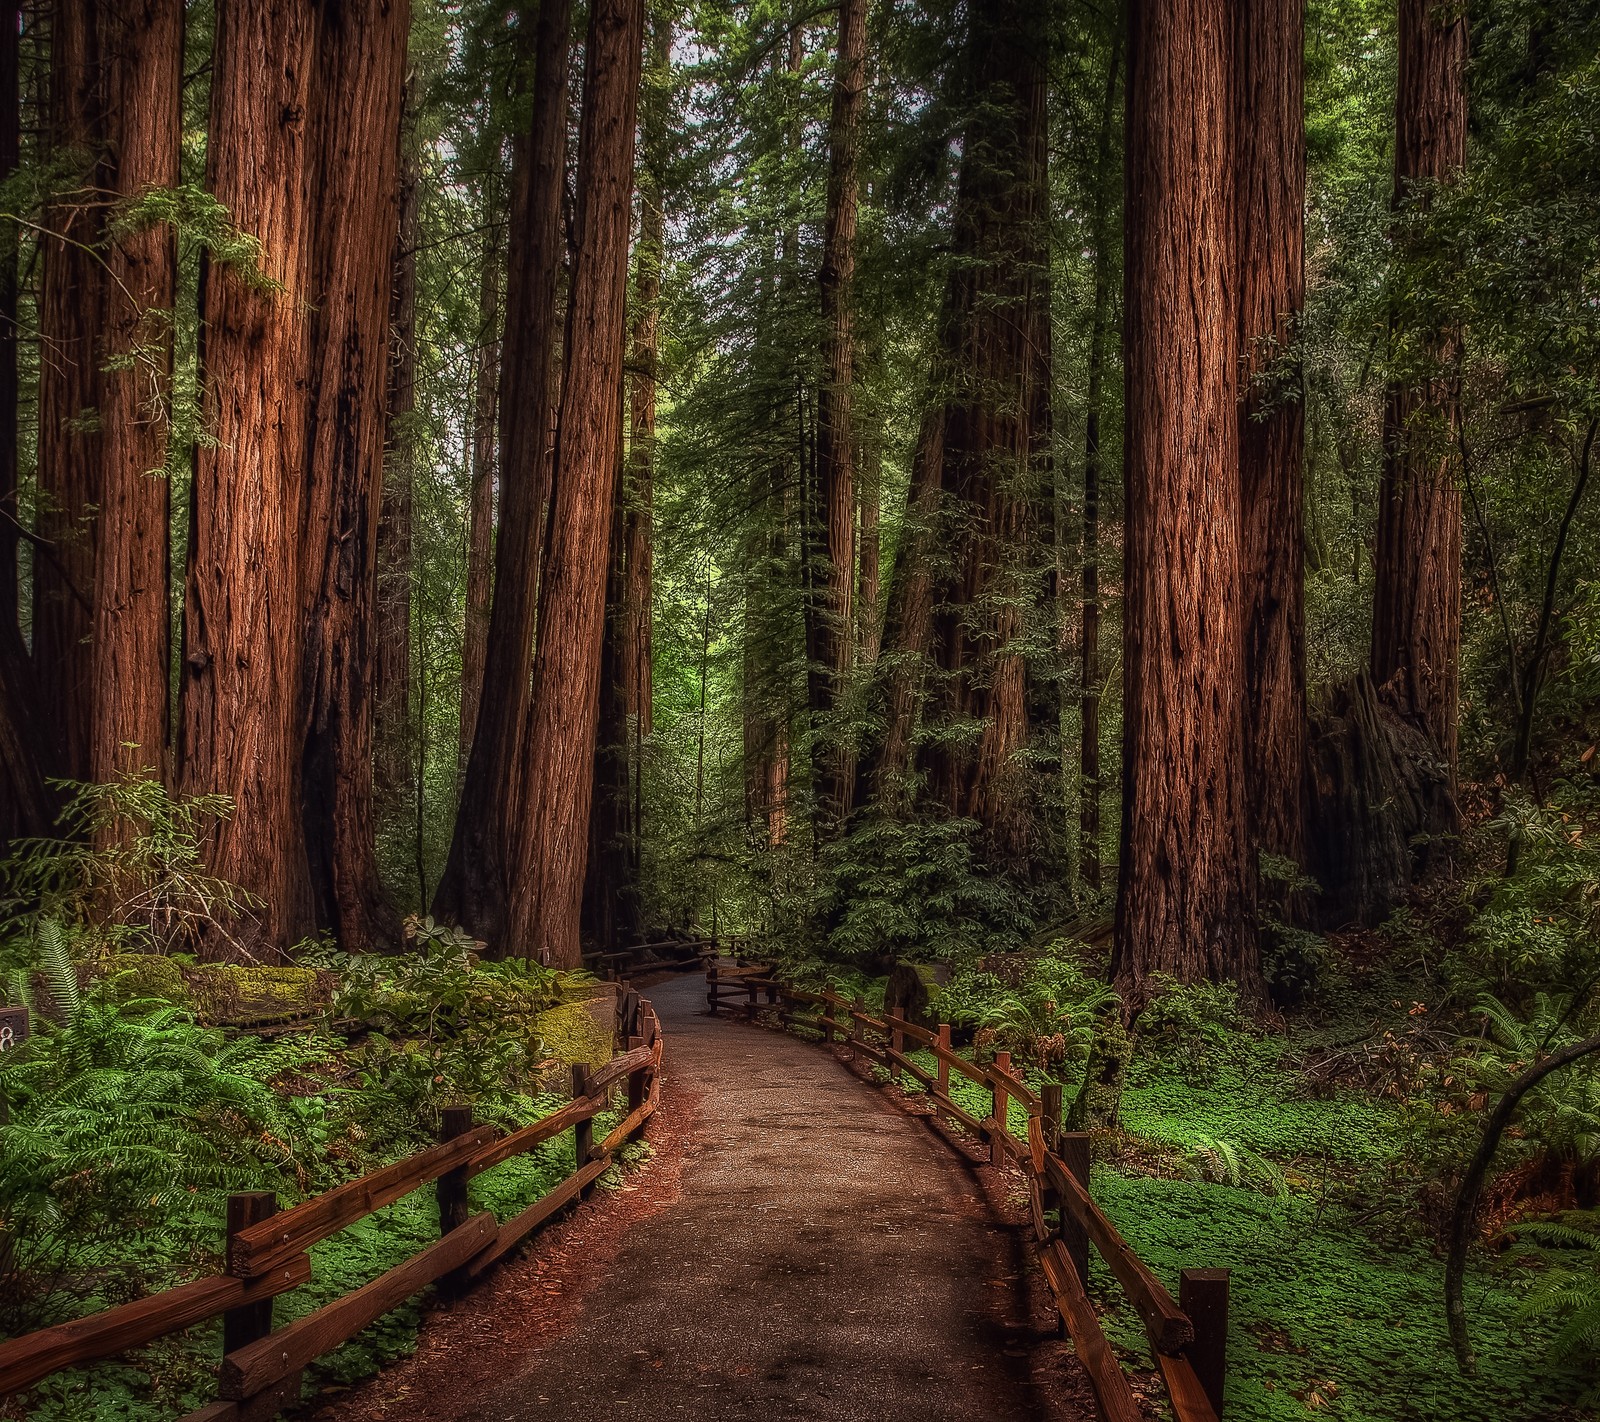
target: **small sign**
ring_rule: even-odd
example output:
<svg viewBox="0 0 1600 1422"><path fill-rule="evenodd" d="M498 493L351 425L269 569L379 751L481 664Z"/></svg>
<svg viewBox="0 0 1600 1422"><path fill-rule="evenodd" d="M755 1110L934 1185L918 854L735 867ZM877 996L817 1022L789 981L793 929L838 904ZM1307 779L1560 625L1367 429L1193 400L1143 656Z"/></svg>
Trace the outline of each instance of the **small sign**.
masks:
<svg viewBox="0 0 1600 1422"><path fill-rule="evenodd" d="M0 1052L16 1047L30 1036L30 1014L27 1008L0 1007Z"/></svg>

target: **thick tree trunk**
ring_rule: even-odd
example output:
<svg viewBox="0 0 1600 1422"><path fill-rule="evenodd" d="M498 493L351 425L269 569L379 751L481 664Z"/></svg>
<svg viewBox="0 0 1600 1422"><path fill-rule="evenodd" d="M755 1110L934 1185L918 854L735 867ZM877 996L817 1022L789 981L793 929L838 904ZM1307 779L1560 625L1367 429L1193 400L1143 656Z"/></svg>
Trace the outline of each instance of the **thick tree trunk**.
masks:
<svg viewBox="0 0 1600 1422"><path fill-rule="evenodd" d="M186 585L179 738L180 783L187 793L224 792L235 806L209 848L209 868L263 900L258 932L237 946L269 954L309 927L303 834L299 813L300 719L297 693L302 647L301 533L307 412L302 392L309 361L310 243L306 115L312 104L314 15L282 0L224 0L217 10L207 186L243 229L260 239L259 271L279 288L269 291L243 273L213 261L202 275L204 413L215 439L198 450L192 500L192 529Z"/></svg>
<svg viewBox="0 0 1600 1422"><path fill-rule="evenodd" d="M19 619L19 550L18 343L18 228L14 222L0 223L0 623L15 628ZM20 0L4 0L0 5L0 184L10 180L20 160ZM4 833L4 814L0 811L0 833ZM5 786L0 772L0 791Z"/></svg>
<svg viewBox="0 0 1600 1422"><path fill-rule="evenodd" d="M871 668L877 659L882 635L879 601L881 588L881 545L882 447L875 438L862 444L857 494L858 508L858 568L856 598L856 662L862 668Z"/></svg>
<svg viewBox="0 0 1600 1422"><path fill-rule="evenodd" d="M463 636L459 760L464 773L478 719L491 616L493 577L495 450L497 402L500 367L500 283L504 257L496 225L485 242L479 294L479 335L473 355L473 419L471 437L471 470L465 610Z"/></svg>
<svg viewBox="0 0 1600 1422"><path fill-rule="evenodd" d="M854 336L853 295L858 198L858 133L865 79L866 0L840 0L839 37L829 132L829 165L822 262L818 277L823 333L823 374L819 400L815 525L807 529L812 593L806 605L809 709L813 719L812 739L819 832L825 837L840 824L850 796L851 759L831 722L851 669L855 547L855 438L853 426Z"/></svg>
<svg viewBox="0 0 1600 1422"><path fill-rule="evenodd" d="M500 394L501 517L496 549L495 584L479 716L466 769L448 862L434 900L434 914L462 924L503 954L528 954L529 947L506 941L515 838L528 807L521 785L522 744L528 718L534 638L552 478L550 435L558 325L558 285L564 248L561 220L567 149L567 76L571 21L571 0L552 0L540 6L535 31L531 130L514 141ZM605 540L594 554L603 577Z"/></svg>
<svg viewBox="0 0 1600 1422"><path fill-rule="evenodd" d="M1117 96L1121 82L1123 32L1119 25L1112 40L1096 156L1093 230L1094 252L1093 296L1086 392L1082 525L1080 649L1080 757L1079 860L1082 879L1096 894L1104 888L1101 816L1103 790L1100 717L1102 672L1100 659L1099 530L1101 469L1101 433L1113 263L1112 236L1112 182Z"/></svg>
<svg viewBox="0 0 1600 1422"><path fill-rule="evenodd" d="M43 836L51 831L59 807L56 794L47 781L53 770L50 760L51 751L34 701L30 661L19 629L14 621L0 619L0 788L6 792L6 802L0 812L0 853L12 836Z"/></svg>
<svg viewBox="0 0 1600 1422"><path fill-rule="evenodd" d="M96 6L88 0L60 0L51 16L49 142L55 156L82 161L71 177L58 173L58 193L47 203L39 242L40 276L38 315L41 338L38 394L37 533L45 545L33 560L33 666L46 728L59 748L58 767L71 780L90 778L94 663L93 647L96 510L100 503L100 388L97 344L103 272L93 248L98 238L105 122Z"/></svg>
<svg viewBox="0 0 1600 1422"><path fill-rule="evenodd" d="M550 541L540 601L544 628L534 660L532 713L529 718L512 907L511 943L519 954L562 966L578 966L581 899L588 842L608 559L621 413L619 398L626 333L627 269L645 0L591 0L578 178L577 259L572 273Z"/></svg>
<svg viewBox="0 0 1600 1422"><path fill-rule="evenodd" d="M1384 455L1379 497L1371 662L1373 679L1380 687L1393 684L1392 701L1431 736L1454 781L1456 766L1462 523L1461 497L1453 466L1453 431L1459 418L1457 382L1451 371L1459 345L1458 332L1414 330L1414 318L1397 311L1391 326L1391 347L1397 351L1419 343L1433 371L1418 378L1402 373L1385 391ZM1465 165L1467 118L1466 80L1467 24L1464 11L1428 0L1399 0L1399 70L1396 102L1395 207L1399 213L1427 199L1427 185L1451 180ZM1435 828L1453 829L1454 819Z"/></svg>
<svg viewBox="0 0 1600 1422"><path fill-rule="evenodd" d="M306 734L302 780L305 836L316 924L351 952L398 945L401 925L382 893L376 859L373 759L377 537L382 492L391 304L390 259L398 212L397 148L410 11L410 0L334 0L321 8L317 75L312 190L323 212L313 237L312 399L307 437L301 541L304 561L306 621L302 692Z"/></svg>
<svg viewBox="0 0 1600 1422"><path fill-rule="evenodd" d="M1232 125L1232 8L1218 0L1134 0L1130 15L1126 140L1125 374L1126 581L1122 845L1113 968L1126 1013L1140 1010L1153 972L1169 972L1183 981L1235 978L1250 996L1260 992L1245 800L1238 429L1238 337Z"/></svg>
<svg viewBox="0 0 1600 1422"><path fill-rule="evenodd" d="M382 482L377 541L377 641L375 670L375 795L389 816L400 817L415 785L411 702L412 507L416 441L414 421L417 365L416 330L416 255L420 173L415 134L415 76L407 78L396 143L400 188L390 265L391 278L390 355L387 379L388 450Z"/></svg>
<svg viewBox="0 0 1600 1422"><path fill-rule="evenodd" d="M1244 382L1238 415L1242 575L1244 579L1244 686L1247 795L1254 848L1301 864L1304 860L1306 704L1303 592L1303 384L1295 345L1304 297L1304 0L1237 0L1235 143L1241 377Z"/></svg>
<svg viewBox="0 0 1600 1422"><path fill-rule="evenodd" d="M167 780L170 712L169 521L168 438L176 248L174 232L163 222L120 222L114 211L106 249L100 363L101 468L93 628L94 699L91 713L90 772L94 781L107 782L121 772L149 771ZM99 44L104 75L107 146L106 185L125 204L151 188L170 188L178 183L184 14L183 0L132 0L100 11Z"/></svg>
<svg viewBox="0 0 1600 1422"><path fill-rule="evenodd" d="M934 654L944 676L935 717L949 724L977 720L982 728L974 748L968 738L938 737L926 753L932 792L951 814L974 817L990 835L998 856L1019 867L1038 849L1039 820L1018 756L1029 734L1027 671L1019 648L1038 527L1043 472L1048 463L1050 352L1046 231L1048 222L1047 65L1049 28L1037 7L1010 1L969 12L968 64L973 84L973 112L965 133L955 216L955 260L946 301L944 345L951 377L944 405L941 482L944 511L952 537L952 577L935 593Z"/></svg>

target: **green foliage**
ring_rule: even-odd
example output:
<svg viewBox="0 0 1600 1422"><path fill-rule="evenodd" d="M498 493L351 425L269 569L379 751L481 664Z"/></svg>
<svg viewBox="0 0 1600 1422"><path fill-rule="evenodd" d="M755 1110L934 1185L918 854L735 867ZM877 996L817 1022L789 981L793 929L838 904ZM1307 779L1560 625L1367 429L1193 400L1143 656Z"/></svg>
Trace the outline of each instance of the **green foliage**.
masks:
<svg viewBox="0 0 1600 1422"><path fill-rule="evenodd" d="M1532 1247L1527 1255L1547 1270L1529 1293L1523 1315L1536 1319L1553 1318L1560 1326L1551 1341L1552 1356L1559 1362L1585 1366L1591 1379L1600 1379L1596 1364L1600 1362L1600 1216L1592 1211L1553 1221L1531 1221L1514 1227L1511 1234L1518 1242ZM1599 1380L1588 1391L1592 1400L1600 1389Z"/></svg>
<svg viewBox="0 0 1600 1422"><path fill-rule="evenodd" d="M1229 1048L1249 1033L1249 1023L1241 1007L1236 984L1229 981L1183 984L1168 974L1155 974L1152 980L1153 994L1137 1020L1141 1042L1192 1065L1219 1051Z"/></svg>

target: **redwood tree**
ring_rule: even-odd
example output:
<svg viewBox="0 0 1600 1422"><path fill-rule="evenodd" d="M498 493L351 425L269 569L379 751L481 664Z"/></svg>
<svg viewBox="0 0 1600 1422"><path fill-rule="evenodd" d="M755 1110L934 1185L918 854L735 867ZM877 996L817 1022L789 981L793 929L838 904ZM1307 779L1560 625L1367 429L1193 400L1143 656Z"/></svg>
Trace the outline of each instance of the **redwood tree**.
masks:
<svg viewBox="0 0 1600 1422"><path fill-rule="evenodd" d="M521 787L522 745L527 722L538 592L551 484L550 432L558 322L558 283L564 251L561 217L567 151L567 76L571 23L571 0L552 0L540 5L533 38L532 116L530 130L514 139L500 394L500 462L502 499L489 638L477 725L465 772L448 862L434 899L434 913L464 925L503 952L528 950L505 942L516 833L527 808ZM608 539L602 539L593 552L603 581ZM620 404L620 384L612 401ZM609 482L605 502L609 521Z"/></svg>
<svg viewBox="0 0 1600 1422"><path fill-rule="evenodd" d="M107 151L101 179L122 203L111 211L106 247L99 362L100 484L94 596L90 775L105 782L120 771L148 769L166 777L170 711L168 407L172 364L175 238L170 227L129 208L148 189L170 188L178 183L184 14L183 0L126 0L98 11Z"/></svg>
<svg viewBox="0 0 1600 1422"><path fill-rule="evenodd" d="M1303 593L1303 405L1298 357L1293 349L1304 299L1304 0L1237 0L1234 132L1241 394L1238 417L1241 514L1241 569L1244 582L1244 692L1247 793L1255 847L1303 863L1306 737L1307 733Z"/></svg>
<svg viewBox="0 0 1600 1422"><path fill-rule="evenodd" d="M588 841L607 574L621 414L620 389L626 333L627 265L645 0L592 0L588 32L575 225L576 255L571 282L550 539L539 603L543 628L533 665L533 705L524 746L523 792L518 802L518 870L513 883L510 943L519 954L574 967L580 963L580 908Z"/></svg>
<svg viewBox="0 0 1600 1422"><path fill-rule="evenodd" d="M377 535L382 484L391 297L389 263L398 210L397 148L410 0L338 0L319 9L315 131L311 190L323 212L313 235L310 276L315 311L311 336L312 399L306 436L300 545L304 551L304 663L300 694L306 723L302 788L305 839L315 920L350 952L398 942L399 924L379 888L373 803L373 712Z"/></svg>
<svg viewBox="0 0 1600 1422"><path fill-rule="evenodd" d="M305 860L299 810L301 726L296 690L301 667L303 596L300 549L307 425L302 388L311 357L307 116L313 106L315 16L307 7L278 0L225 0L218 6L212 80L207 186L242 228L259 239L258 274L211 261L202 277L203 409L213 438L198 450L193 487L181 674L179 752L181 785L189 794L224 792L235 806L210 847L209 867L263 901L261 950L271 951L306 925Z"/></svg>
<svg viewBox="0 0 1600 1422"><path fill-rule="evenodd" d="M1130 9L1126 127L1125 373L1126 590L1125 733L1120 875L1113 968L1126 1011L1138 1011L1155 971L1186 980L1233 977L1253 993L1259 986L1243 775L1245 719L1242 701L1242 596L1238 454L1238 379L1232 83L1233 10L1219 0L1135 0Z"/></svg>
<svg viewBox="0 0 1600 1422"><path fill-rule="evenodd" d="M1401 712L1428 733L1454 782L1456 765L1462 526L1461 496L1453 461L1458 396L1452 369L1460 341L1455 331L1421 328L1411 312L1397 311L1391 322L1391 351L1400 366L1385 391L1384 454L1379 497L1371 659L1372 678ZM1430 187L1458 175L1466 161L1467 105L1466 95L1467 23L1464 9L1430 0L1399 0L1394 203L1399 220L1427 202Z"/></svg>

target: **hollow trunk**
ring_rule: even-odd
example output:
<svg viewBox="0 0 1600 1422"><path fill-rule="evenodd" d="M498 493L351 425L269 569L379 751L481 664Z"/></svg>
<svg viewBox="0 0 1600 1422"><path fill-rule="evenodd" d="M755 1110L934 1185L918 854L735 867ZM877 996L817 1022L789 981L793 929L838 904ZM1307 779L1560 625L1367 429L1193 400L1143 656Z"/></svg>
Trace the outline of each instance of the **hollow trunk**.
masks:
<svg viewBox="0 0 1600 1422"><path fill-rule="evenodd" d="M491 619L494 529L495 439L500 357L499 300L503 253L496 236L492 235L485 244L479 296L479 335L473 358L473 413L466 595L463 634L459 759L464 773L477 723Z"/></svg>
<svg viewBox="0 0 1600 1422"><path fill-rule="evenodd" d="M1126 118L1124 364L1126 485L1124 738L1121 855L1113 969L1125 1012L1138 1012L1158 971L1186 980L1235 978L1250 996L1260 992L1243 776L1244 734L1238 432L1238 367L1232 126L1232 9L1216 0L1134 0L1130 13Z"/></svg>
<svg viewBox="0 0 1600 1422"><path fill-rule="evenodd" d="M1420 343L1430 370L1420 377L1393 379L1385 393L1383 466L1379 494L1371 660L1372 679L1380 686L1394 685L1390 700L1431 736L1454 781L1456 766L1462 522L1461 494L1453 466L1454 431L1459 419L1457 380L1453 370L1459 351L1459 332L1415 329L1412 315L1397 310L1391 321L1391 348ZM1426 0L1400 0L1394 203L1398 213L1428 199L1429 185L1451 180L1465 165L1467 120L1466 78L1467 24L1464 12ZM1455 819L1434 828L1445 832L1455 827Z"/></svg>
<svg viewBox="0 0 1600 1422"><path fill-rule="evenodd" d="M98 236L104 135L97 7L88 0L60 0L51 14L50 93L47 132L52 155L64 165L55 177L57 191L46 203L39 243L40 280L37 309L41 340L38 409L36 533L42 541L33 558L32 661L45 727L57 746L59 771L75 781L90 778L94 663L93 643L96 510L100 503L100 388L97 345L103 271L94 249Z"/></svg>
<svg viewBox="0 0 1600 1422"><path fill-rule="evenodd" d="M501 512L495 562L495 584L479 714L466 769L448 861L434 900L434 914L465 926L501 953L527 954L525 946L505 942L516 836L528 805L521 787L522 743L528 720L535 628L551 486L551 422L558 323L558 286L564 247L561 218L567 151L567 75L571 22L571 0L553 0L540 6L535 31L531 129L514 140L508 238L506 309L499 392ZM603 579L605 541L595 551ZM602 457L614 456L609 442Z"/></svg>
<svg viewBox="0 0 1600 1422"><path fill-rule="evenodd" d="M102 783L125 771L147 771L167 780L170 721L169 511L168 448L176 242L169 225L143 220L120 224L108 232L100 319L103 347L99 353L100 488L94 593L90 775ZM103 67L107 153L102 181L121 204L136 199L148 188L170 188L178 183L184 15L182 0L126 0L99 12L99 45Z"/></svg>
<svg viewBox="0 0 1600 1422"><path fill-rule="evenodd" d="M866 0L840 0L839 39L829 131L829 164L822 261L818 277L823 334L823 378L819 401L815 521L807 528L812 595L806 605L809 710L813 719L813 753L819 833L826 837L841 822L849 797L850 757L831 722L850 671L855 570L855 441L852 416L854 368L853 294L858 197L858 130L865 80Z"/></svg>
<svg viewBox="0 0 1600 1422"><path fill-rule="evenodd" d="M1239 0L1237 12L1235 134L1241 375L1244 382L1238 416L1244 628L1245 773L1254 847L1301 864L1304 859L1306 705L1303 588L1303 381L1294 348L1304 297L1304 0Z"/></svg>
<svg viewBox="0 0 1600 1422"><path fill-rule="evenodd" d="M235 806L210 845L208 867L262 900L257 932L238 941L245 950L270 954L309 927L299 795L301 724L297 692L302 650L302 519L307 410L301 393L309 360L310 242L306 116L312 104L314 18L307 9L277 0L227 0L218 7L212 83L207 187L241 227L260 238L259 270L279 288L270 291L225 264L210 263L202 274L203 401L209 429L216 439L197 450L185 602L179 737L180 784L187 793L224 792Z"/></svg>
<svg viewBox="0 0 1600 1422"><path fill-rule="evenodd" d="M627 275L636 118L645 6L642 0L592 0L588 32L575 231L577 257L572 271L550 539L539 604L544 626L534 660L531 716L524 744L524 774L513 885L510 944L519 954L562 966L578 966L581 898L588 843L607 571L621 415L620 389L626 333Z"/></svg>
<svg viewBox="0 0 1600 1422"><path fill-rule="evenodd" d="M320 9L312 190L323 210L312 240L311 408L307 436L300 547L304 550L306 619L302 690L305 737L302 785L305 836L315 923L351 952L399 945L401 924L382 894L377 865L373 778L377 547L382 492L391 305L390 262L398 212L398 149L410 0L341 0Z"/></svg>

